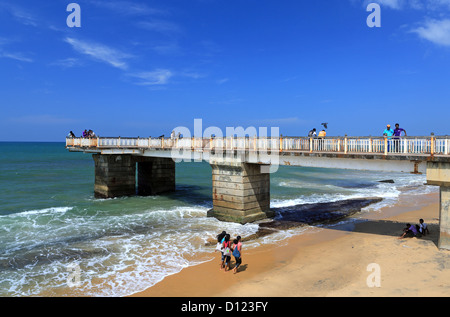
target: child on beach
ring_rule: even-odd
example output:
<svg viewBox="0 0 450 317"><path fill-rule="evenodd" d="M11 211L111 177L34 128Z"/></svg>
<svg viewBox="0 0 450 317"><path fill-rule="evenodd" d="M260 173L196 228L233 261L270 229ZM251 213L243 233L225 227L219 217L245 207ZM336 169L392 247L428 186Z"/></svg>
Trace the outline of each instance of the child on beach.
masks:
<svg viewBox="0 0 450 317"><path fill-rule="evenodd" d="M231 246L230 235L228 234L226 234L224 239L223 246L223 259L221 267L225 269L225 273L227 270L227 268L230 269L231 253Z"/></svg>
<svg viewBox="0 0 450 317"><path fill-rule="evenodd" d="M222 269L223 265L224 258L223 249L223 244L225 239L226 233L224 230L221 234L217 235L217 242L218 242L216 247L216 251L220 251L222 255L221 258L221 263L220 265Z"/></svg>
<svg viewBox="0 0 450 317"><path fill-rule="evenodd" d="M237 237L233 242L233 253L232 253L235 258L236 262L234 269L234 273L237 273L237 271L242 262L242 247L241 238L242 237L238 236Z"/></svg>

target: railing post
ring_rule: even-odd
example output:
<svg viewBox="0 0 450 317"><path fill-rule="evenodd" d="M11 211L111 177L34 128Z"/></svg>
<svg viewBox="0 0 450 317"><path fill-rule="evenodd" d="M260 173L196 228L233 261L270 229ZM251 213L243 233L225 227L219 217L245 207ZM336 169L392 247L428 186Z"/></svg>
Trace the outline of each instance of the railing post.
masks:
<svg viewBox="0 0 450 317"><path fill-rule="evenodd" d="M345 135L344 142L344 153L347 154L348 152L348 142L347 135Z"/></svg>
<svg viewBox="0 0 450 317"><path fill-rule="evenodd" d="M373 151L373 139L371 138L369 138L369 153L372 153Z"/></svg>
<svg viewBox="0 0 450 317"><path fill-rule="evenodd" d="M281 135L279 141L280 142L279 147L280 145L280 152L284 151L283 150L283 144L282 146L283 139Z"/></svg>
<svg viewBox="0 0 450 317"><path fill-rule="evenodd" d="M309 141L310 145L310 153L314 152L313 151L313 138L310 137Z"/></svg>
<svg viewBox="0 0 450 317"><path fill-rule="evenodd" d="M431 137L430 152L431 155L434 155L435 151L435 140L434 133L431 133Z"/></svg>
<svg viewBox="0 0 450 317"><path fill-rule="evenodd" d="M444 154L447 155L449 154L449 145L448 138L446 138L445 141L444 146L445 144Z"/></svg>
<svg viewBox="0 0 450 317"><path fill-rule="evenodd" d="M119 135L118 140L117 147L120 148L120 137Z"/></svg>
<svg viewBox="0 0 450 317"><path fill-rule="evenodd" d="M403 141L404 145L404 154L407 154L408 152L408 140L405 138L403 139L404 143Z"/></svg>
<svg viewBox="0 0 450 317"><path fill-rule="evenodd" d="M388 153L388 141L386 135L384 138L384 155L387 155Z"/></svg>

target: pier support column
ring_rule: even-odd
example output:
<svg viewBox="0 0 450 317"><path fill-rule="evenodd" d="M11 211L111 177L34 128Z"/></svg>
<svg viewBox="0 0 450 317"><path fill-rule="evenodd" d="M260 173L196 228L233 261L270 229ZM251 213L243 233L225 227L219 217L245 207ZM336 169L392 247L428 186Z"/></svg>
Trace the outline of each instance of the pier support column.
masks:
<svg viewBox="0 0 450 317"><path fill-rule="evenodd" d="M93 154L93 158L95 163L95 177L94 194L96 198L109 198L134 195L136 194L136 165L134 159L131 155L113 155Z"/></svg>
<svg viewBox="0 0 450 317"><path fill-rule="evenodd" d="M441 250L442 249L450 250L450 163L440 162L427 162L427 183L431 185L435 185L440 186L440 215L439 219L440 225L440 232L438 246Z"/></svg>
<svg viewBox="0 0 450 317"><path fill-rule="evenodd" d="M144 196L161 194L162 193L175 191L175 162L170 158L144 157L137 157L138 179L138 195Z"/></svg>
<svg viewBox="0 0 450 317"><path fill-rule="evenodd" d="M213 192L213 208L208 212L208 216L217 218L223 221L242 223L243 224L274 216L270 209L270 173L261 173L262 165L246 163L233 163L217 164L211 163L212 170Z"/></svg>

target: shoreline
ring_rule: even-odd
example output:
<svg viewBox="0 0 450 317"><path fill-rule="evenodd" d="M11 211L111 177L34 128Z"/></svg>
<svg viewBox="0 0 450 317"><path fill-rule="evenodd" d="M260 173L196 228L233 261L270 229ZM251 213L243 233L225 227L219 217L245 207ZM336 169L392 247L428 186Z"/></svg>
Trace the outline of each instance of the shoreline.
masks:
<svg viewBox="0 0 450 317"><path fill-rule="evenodd" d="M278 244L262 245L247 251L243 245L243 261L240 271L236 274L231 271L225 272L219 268L220 258L219 252L214 254L214 260L185 268L180 272L166 277L162 281L143 291L134 293L129 297L323 297L346 296L352 297L365 296L450 296L450 278L450 251L437 249L439 222L439 193L417 195L401 195L395 205L382 208L378 211L363 214L357 217L360 221L323 227L319 232L306 233L292 237ZM419 218L423 218L430 228L430 235L420 238L398 239L406 223L418 223ZM367 277L372 273L366 270L370 263L377 263L381 270L381 287L370 288L367 284Z"/></svg>

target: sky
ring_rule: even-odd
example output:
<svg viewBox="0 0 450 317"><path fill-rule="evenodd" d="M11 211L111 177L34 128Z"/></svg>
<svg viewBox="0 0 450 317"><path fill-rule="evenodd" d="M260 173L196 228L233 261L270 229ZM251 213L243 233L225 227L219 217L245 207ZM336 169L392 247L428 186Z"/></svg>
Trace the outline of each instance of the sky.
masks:
<svg viewBox="0 0 450 317"><path fill-rule="evenodd" d="M176 127L185 127L194 133L194 119L202 119L202 128L219 127L225 135L226 127L278 128L283 136L306 136L311 128L322 129L321 123L328 123L328 136L381 136L387 124L400 123L410 136L450 135L450 0L280 0L161 0L157 1L131 0L0 0L0 141L63 141L70 130L79 136L84 129L91 129L101 137L143 137L167 135ZM371 2L380 4L381 27L369 27L367 7ZM69 27L67 19L74 12L66 9L70 3L78 3L80 10L80 27Z"/></svg>

